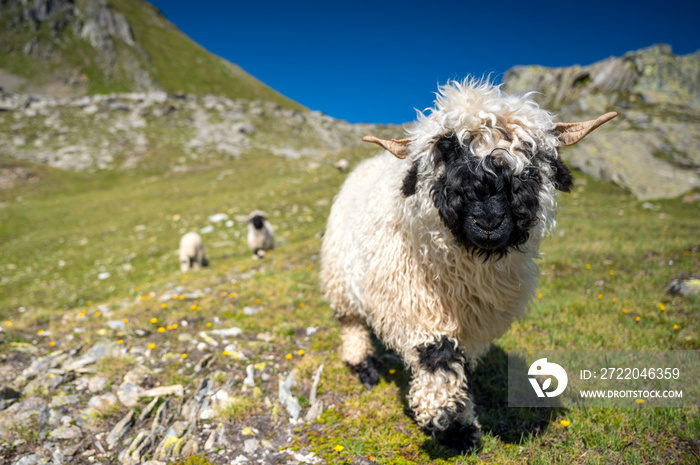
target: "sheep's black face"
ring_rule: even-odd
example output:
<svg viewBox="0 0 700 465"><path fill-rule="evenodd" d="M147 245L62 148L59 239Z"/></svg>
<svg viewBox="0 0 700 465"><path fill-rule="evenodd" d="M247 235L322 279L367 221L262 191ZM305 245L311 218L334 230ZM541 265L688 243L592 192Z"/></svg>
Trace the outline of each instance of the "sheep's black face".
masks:
<svg viewBox="0 0 700 465"><path fill-rule="evenodd" d="M250 220L253 225L255 229L259 230L263 229L264 225L264 217L260 216L261 215L256 215Z"/></svg>
<svg viewBox="0 0 700 465"><path fill-rule="evenodd" d="M432 187L432 197L444 224L448 227L459 243L487 259L494 255L499 258L526 242L531 228L536 223L539 204L538 194L541 186L540 173L533 167L516 176L508 165L492 155L481 158L475 156L466 148L461 146L455 136L441 138L436 144L436 162L444 164L445 172Z"/></svg>

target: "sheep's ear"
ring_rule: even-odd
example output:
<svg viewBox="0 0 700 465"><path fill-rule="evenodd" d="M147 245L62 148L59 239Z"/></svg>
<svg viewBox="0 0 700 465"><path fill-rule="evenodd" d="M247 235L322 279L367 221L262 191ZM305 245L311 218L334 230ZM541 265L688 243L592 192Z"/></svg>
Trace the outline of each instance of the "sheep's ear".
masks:
<svg viewBox="0 0 700 465"><path fill-rule="evenodd" d="M558 157L551 160L550 161L554 173L552 177L552 180L556 189L565 192L571 192L573 185L573 176L569 167Z"/></svg>
<svg viewBox="0 0 700 465"><path fill-rule="evenodd" d="M593 120L583 122L567 123L555 123L554 131L559 132L559 139L563 145L568 146L575 144L586 136L595 129L610 120L617 116L617 112L609 112Z"/></svg>
<svg viewBox="0 0 700 465"><path fill-rule="evenodd" d="M391 153L395 156L400 159L405 159L410 152L409 148L409 144L413 139L404 139L398 140L394 139L388 140L383 140L373 136L363 136L362 140L366 142L370 142L379 145Z"/></svg>

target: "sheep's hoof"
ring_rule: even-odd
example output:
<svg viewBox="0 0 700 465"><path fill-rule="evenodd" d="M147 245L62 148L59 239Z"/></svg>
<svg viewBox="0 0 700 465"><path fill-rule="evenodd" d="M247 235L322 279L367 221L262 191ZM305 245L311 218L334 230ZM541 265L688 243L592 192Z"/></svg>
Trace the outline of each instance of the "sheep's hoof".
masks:
<svg viewBox="0 0 700 465"><path fill-rule="evenodd" d="M433 435L440 444L451 449L454 454L460 454L464 452L470 452L475 450L479 447L481 438L481 431L479 427L473 424L466 424L454 423L444 431L433 431Z"/></svg>
<svg viewBox="0 0 700 465"><path fill-rule="evenodd" d="M356 365L348 364L351 369L357 373L363 385L369 390L370 390L379 383L379 374L376 368L377 359L372 356L367 356L362 362Z"/></svg>

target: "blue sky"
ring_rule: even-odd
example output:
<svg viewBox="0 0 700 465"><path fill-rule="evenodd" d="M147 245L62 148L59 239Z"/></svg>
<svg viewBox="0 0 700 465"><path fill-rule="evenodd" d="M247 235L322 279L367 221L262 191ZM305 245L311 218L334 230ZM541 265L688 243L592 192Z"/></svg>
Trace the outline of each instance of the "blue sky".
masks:
<svg viewBox="0 0 700 465"><path fill-rule="evenodd" d="M235 63L273 88L307 107L350 122L401 123L415 120L415 110L432 106L437 84L471 75L480 76L490 74L498 80L512 66L534 64L551 67L584 65L659 43L669 43L677 55L685 55L700 49L700 35L697 24L700 14L700 2L684 0L650 1L583 1L578 3L511 1L355 1L249 0L245 1L183 0L149 0L172 22L193 40L212 52Z"/></svg>

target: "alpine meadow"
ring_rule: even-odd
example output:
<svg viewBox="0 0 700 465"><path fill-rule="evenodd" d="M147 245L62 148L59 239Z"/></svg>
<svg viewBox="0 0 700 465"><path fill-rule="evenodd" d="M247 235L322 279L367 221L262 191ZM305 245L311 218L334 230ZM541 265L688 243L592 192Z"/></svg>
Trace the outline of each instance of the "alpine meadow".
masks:
<svg viewBox="0 0 700 465"><path fill-rule="evenodd" d="M573 188L556 194L556 228L543 239L538 260L539 282L525 314L491 344L469 375L469 391L481 429L479 445L462 452L423 430L410 415L411 371L398 354L372 338L377 377L369 390L343 358L341 328L321 285L321 252L332 204L352 169L384 150L361 139L370 134L386 140L407 137L407 126L348 123L304 107L191 41L150 4L139 0L38 0L0 2L0 382L0 464L259 464L551 464L687 464L700 462L700 414L698 406L656 408L645 401L628 408L508 407L508 352L518 350L700 350L700 88L697 84L700 52L680 57L662 44L589 65L566 68L516 67L504 75L502 90L515 94L538 91L532 98L563 121L586 121L613 110L619 115L575 146L560 148L561 159L573 170ZM200 235L208 266L181 267L178 245L188 231ZM248 247L247 234L255 217L274 233L274 246ZM174 66L175 58L198 66Z"/></svg>

